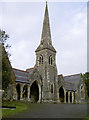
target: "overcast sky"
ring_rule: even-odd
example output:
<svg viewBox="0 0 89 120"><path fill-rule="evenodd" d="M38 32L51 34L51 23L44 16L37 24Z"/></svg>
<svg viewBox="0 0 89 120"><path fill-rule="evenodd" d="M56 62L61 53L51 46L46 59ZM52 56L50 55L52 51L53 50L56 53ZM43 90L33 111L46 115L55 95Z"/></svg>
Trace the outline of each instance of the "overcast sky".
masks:
<svg viewBox="0 0 89 120"><path fill-rule="evenodd" d="M86 72L87 70L87 3L85 2L62 2L48 2L48 6L50 23L51 33L53 45L57 51L56 60L58 70L58 74L69 75L77 73ZM2 14L0 11L0 23L1 29L5 30L9 35L10 37L8 41L8 42L11 46L10 50L11 56L10 60L11 60L12 67L24 70L28 68L34 67L36 59L35 52L35 51L39 44L41 39L42 28L43 24L43 20L45 9L45 3L43 2L37 2L39 3L33 2L22 2L17 2L19 3L13 2L14 3L8 2L3 2L5 3L0 3L0 9L2 6Z"/></svg>

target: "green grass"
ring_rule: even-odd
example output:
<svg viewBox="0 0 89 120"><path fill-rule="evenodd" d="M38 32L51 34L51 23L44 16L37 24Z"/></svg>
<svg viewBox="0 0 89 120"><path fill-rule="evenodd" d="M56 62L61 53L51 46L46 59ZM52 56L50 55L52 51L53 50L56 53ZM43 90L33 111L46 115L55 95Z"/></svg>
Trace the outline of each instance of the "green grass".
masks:
<svg viewBox="0 0 89 120"><path fill-rule="evenodd" d="M89 117L87 117L83 120L89 120Z"/></svg>
<svg viewBox="0 0 89 120"><path fill-rule="evenodd" d="M17 108L12 110L10 109L2 109L2 117L8 117L9 116L17 113L27 109L27 105L23 102L17 101L3 101L2 104L4 106L10 106L15 107Z"/></svg>

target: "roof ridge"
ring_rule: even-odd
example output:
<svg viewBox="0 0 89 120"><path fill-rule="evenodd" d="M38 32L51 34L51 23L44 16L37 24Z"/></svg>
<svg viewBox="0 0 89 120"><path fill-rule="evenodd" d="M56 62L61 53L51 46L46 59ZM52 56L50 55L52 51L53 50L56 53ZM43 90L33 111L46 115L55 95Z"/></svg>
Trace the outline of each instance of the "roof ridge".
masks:
<svg viewBox="0 0 89 120"><path fill-rule="evenodd" d="M67 75L63 77L67 77L79 75L82 73L77 73L79 74Z"/></svg>
<svg viewBox="0 0 89 120"><path fill-rule="evenodd" d="M34 67L26 69L27 70L34 69Z"/></svg>
<svg viewBox="0 0 89 120"><path fill-rule="evenodd" d="M19 71L29 73L26 71L15 68L12 69L17 70Z"/></svg>

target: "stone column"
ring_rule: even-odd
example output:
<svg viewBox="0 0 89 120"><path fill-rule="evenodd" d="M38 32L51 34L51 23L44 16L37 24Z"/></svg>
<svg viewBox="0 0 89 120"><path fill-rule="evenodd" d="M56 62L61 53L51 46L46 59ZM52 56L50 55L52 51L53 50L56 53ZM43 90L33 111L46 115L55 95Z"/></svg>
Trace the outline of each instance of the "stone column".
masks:
<svg viewBox="0 0 89 120"><path fill-rule="evenodd" d="M75 93L75 102L78 103L77 98L77 90Z"/></svg>
<svg viewBox="0 0 89 120"><path fill-rule="evenodd" d="M20 100L23 100L23 86L24 85L20 84Z"/></svg>
<svg viewBox="0 0 89 120"><path fill-rule="evenodd" d="M72 103L74 103L74 92L72 92Z"/></svg>
<svg viewBox="0 0 89 120"><path fill-rule="evenodd" d="M68 103L70 103L70 91L68 91Z"/></svg>
<svg viewBox="0 0 89 120"><path fill-rule="evenodd" d="M27 98L28 96L28 101L30 101L30 86L28 86L28 91Z"/></svg>
<svg viewBox="0 0 89 120"><path fill-rule="evenodd" d="M13 99L16 100L17 100L17 94L16 85L18 84L14 84L13 87Z"/></svg>
<svg viewBox="0 0 89 120"><path fill-rule="evenodd" d="M41 91L39 91L39 99L38 101L40 104L41 100Z"/></svg>
<svg viewBox="0 0 89 120"><path fill-rule="evenodd" d="M42 99L41 93L42 95L42 83L41 85L39 84L38 83L39 89L39 98L38 103L42 102L41 98Z"/></svg>
<svg viewBox="0 0 89 120"><path fill-rule="evenodd" d="M58 98L57 102L60 103L59 94L58 90L57 93L57 98Z"/></svg>
<svg viewBox="0 0 89 120"><path fill-rule="evenodd" d="M66 91L64 91L64 103L66 103Z"/></svg>

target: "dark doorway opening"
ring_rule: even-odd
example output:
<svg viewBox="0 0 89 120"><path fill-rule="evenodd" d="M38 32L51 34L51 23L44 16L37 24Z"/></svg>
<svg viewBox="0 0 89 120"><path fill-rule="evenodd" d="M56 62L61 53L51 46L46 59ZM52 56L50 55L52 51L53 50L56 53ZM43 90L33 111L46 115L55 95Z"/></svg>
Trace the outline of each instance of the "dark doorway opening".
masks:
<svg viewBox="0 0 89 120"><path fill-rule="evenodd" d="M74 104L75 102L75 91L74 93Z"/></svg>
<svg viewBox="0 0 89 120"><path fill-rule="evenodd" d="M26 84L23 88L23 98L25 98L26 100L28 92L27 87L27 86Z"/></svg>
<svg viewBox="0 0 89 120"><path fill-rule="evenodd" d="M72 93L70 91L70 104L72 101Z"/></svg>
<svg viewBox="0 0 89 120"><path fill-rule="evenodd" d="M68 92L66 92L66 101L68 104Z"/></svg>
<svg viewBox="0 0 89 120"><path fill-rule="evenodd" d="M17 100L20 100L20 84L17 84L16 88L17 92Z"/></svg>
<svg viewBox="0 0 89 120"><path fill-rule="evenodd" d="M64 91L62 87L60 87L59 92L59 94L60 102L64 102Z"/></svg>
<svg viewBox="0 0 89 120"><path fill-rule="evenodd" d="M39 90L37 82L35 82L37 81L33 82L30 88L30 96L31 102L37 102L39 99Z"/></svg>

